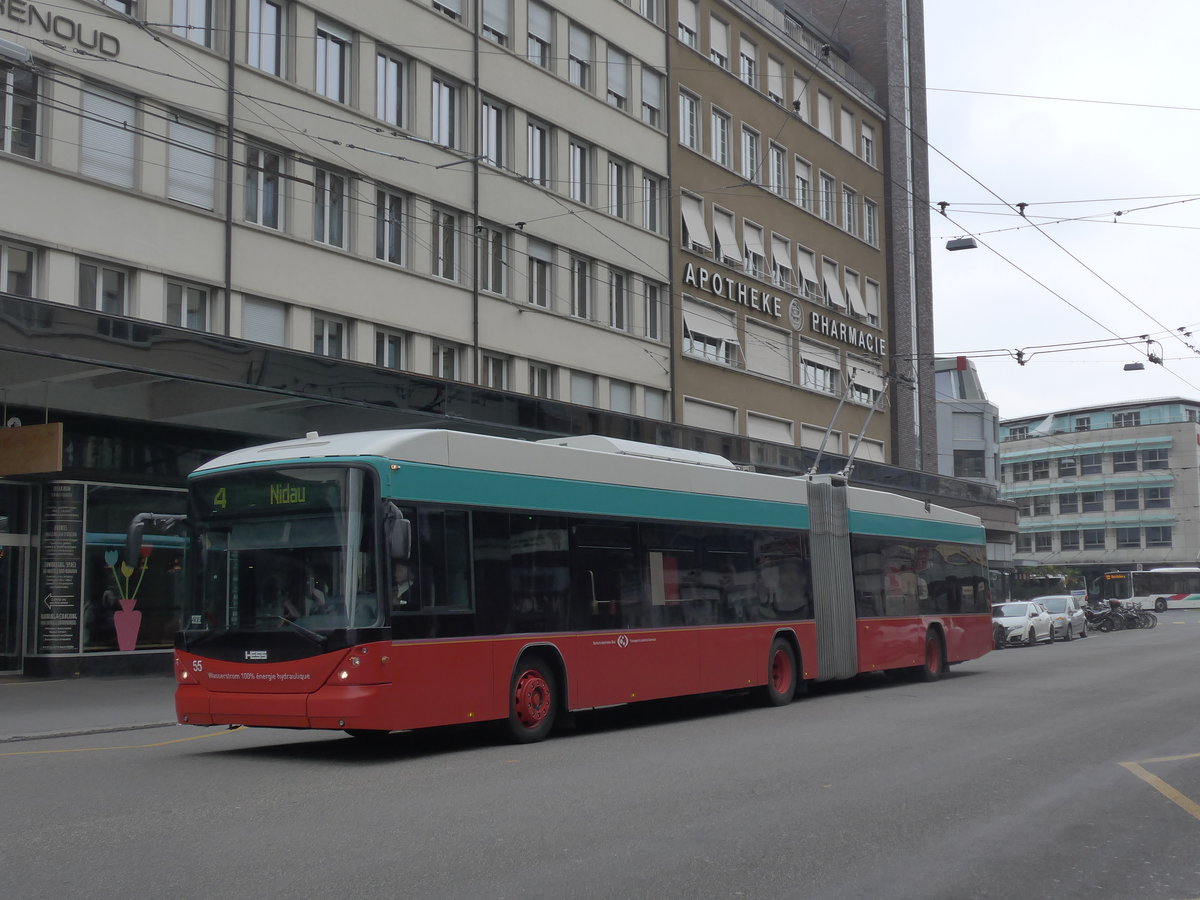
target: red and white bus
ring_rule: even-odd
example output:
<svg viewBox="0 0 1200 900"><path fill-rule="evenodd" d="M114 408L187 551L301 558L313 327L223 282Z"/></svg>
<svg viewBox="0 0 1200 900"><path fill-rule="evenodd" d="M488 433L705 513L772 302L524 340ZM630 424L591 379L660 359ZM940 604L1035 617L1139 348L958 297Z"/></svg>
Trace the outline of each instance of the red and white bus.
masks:
<svg viewBox="0 0 1200 900"><path fill-rule="evenodd" d="M344 730L357 736L475 721L503 721L516 741L539 740L567 712L680 695L754 689L772 704L786 704L809 681L852 677L863 672L905 669L931 681L949 666L980 657L993 646L983 531L976 517L883 492L849 487L838 477L780 477L744 471L713 455L590 436L532 442L437 430L407 430L308 437L229 453L199 468L190 479L191 604L176 642L177 712L180 723ZM129 553L136 554L142 527L156 517L143 513L131 528Z"/></svg>
<svg viewBox="0 0 1200 900"><path fill-rule="evenodd" d="M1094 582L1092 594L1103 601L1116 600L1160 612L1176 609L1200 609L1200 567L1166 567L1146 570L1116 571L1105 573Z"/></svg>

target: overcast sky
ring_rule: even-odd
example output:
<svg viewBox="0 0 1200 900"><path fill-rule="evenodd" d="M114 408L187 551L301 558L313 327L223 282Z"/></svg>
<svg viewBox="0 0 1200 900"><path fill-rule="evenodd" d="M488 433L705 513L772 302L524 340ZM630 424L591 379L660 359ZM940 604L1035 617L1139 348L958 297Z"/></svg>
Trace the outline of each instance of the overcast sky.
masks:
<svg viewBox="0 0 1200 900"><path fill-rule="evenodd" d="M1200 401L1200 356L1182 342L1200 348L1200 303L1195 286L1200 250L1200 6L1196 0L1143 0L1135 4L1106 0L925 0L932 202L947 201L947 218L932 213L936 351L940 355L969 354L979 371L987 394L1005 418L1128 400L1180 396ZM1133 339L1114 348L1042 353L1084 341L1115 341L1117 337ZM946 240L970 234L980 243L976 250L945 251ZM1023 367L1007 354L988 359L988 351L1020 350L1029 358ZM1150 352L1164 357L1163 367L1148 362L1142 334L1151 337ZM1145 371L1124 372L1125 363L1144 362ZM1025 221L1013 207L1026 202Z"/></svg>

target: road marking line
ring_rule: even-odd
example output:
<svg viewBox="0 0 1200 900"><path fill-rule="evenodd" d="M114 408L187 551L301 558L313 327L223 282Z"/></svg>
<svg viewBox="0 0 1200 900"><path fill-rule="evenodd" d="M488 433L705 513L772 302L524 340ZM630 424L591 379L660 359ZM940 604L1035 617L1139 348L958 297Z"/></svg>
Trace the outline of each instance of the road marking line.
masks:
<svg viewBox="0 0 1200 900"><path fill-rule="evenodd" d="M31 755L40 755L107 751L120 750L149 749L185 742L211 738L228 734L241 729L244 725L218 732L198 735L158 742L142 744L107 747L97 747L43 750L23 751L0 753L0 757L11 757Z"/></svg>
<svg viewBox="0 0 1200 900"><path fill-rule="evenodd" d="M1154 775L1135 762L1123 762L1119 764L1198 820L1200 820L1200 805L1158 777ZM1166 758L1159 760L1147 760L1147 762L1166 761L1170 759L1182 759L1193 758L1199 754L1195 754L1184 757Z"/></svg>

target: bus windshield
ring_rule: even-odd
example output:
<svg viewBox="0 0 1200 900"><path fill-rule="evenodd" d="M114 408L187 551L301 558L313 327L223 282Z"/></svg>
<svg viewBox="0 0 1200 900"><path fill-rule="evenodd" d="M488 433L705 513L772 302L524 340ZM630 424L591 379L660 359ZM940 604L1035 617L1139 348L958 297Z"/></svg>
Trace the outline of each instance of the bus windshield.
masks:
<svg viewBox="0 0 1200 900"><path fill-rule="evenodd" d="M257 469L202 478L193 483L191 496L199 553L199 587L184 622L186 631L275 631L287 629L318 636L333 630L379 625L382 613L378 599L372 476L364 470L345 466L310 466Z"/></svg>

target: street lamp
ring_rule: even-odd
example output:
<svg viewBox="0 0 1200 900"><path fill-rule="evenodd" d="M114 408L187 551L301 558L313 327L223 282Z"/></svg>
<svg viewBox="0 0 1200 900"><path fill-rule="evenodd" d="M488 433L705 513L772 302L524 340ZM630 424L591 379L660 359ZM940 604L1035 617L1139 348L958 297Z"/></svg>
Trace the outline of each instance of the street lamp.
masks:
<svg viewBox="0 0 1200 900"><path fill-rule="evenodd" d="M974 237L969 237L958 238L949 240L946 245L946 250L950 251L954 251L977 248L977 244Z"/></svg>

